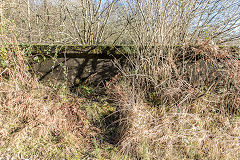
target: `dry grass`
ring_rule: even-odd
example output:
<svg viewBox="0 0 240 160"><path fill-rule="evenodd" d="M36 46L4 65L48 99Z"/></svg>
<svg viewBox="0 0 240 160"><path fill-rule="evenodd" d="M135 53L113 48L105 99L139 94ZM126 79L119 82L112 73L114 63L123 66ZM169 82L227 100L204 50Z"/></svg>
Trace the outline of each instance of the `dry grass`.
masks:
<svg viewBox="0 0 240 160"><path fill-rule="evenodd" d="M187 13L188 9L194 10L191 1L177 8L178 4L174 2L164 3L154 7L153 3L143 4L139 3L136 9L136 21L130 22L130 33L134 33L133 39L138 49L138 53L129 59L130 68L122 69L124 75L120 81L115 80L107 85L118 107L116 113L120 113L119 124L119 154L107 155L99 147L96 137L100 131L91 125L86 111L80 109L82 104L81 99L73 98L69 91L64 88L57 90L43 85L28 73L23 51L16 47L18 43L14 35L14 27L10 22L1 24L0 46L1 50L0 89L0 153L3 158L9 157L39 159L81 159L85 158L100 159L222 159L240 159L240 119L239 115L240 97L240 63L231 50L225 48L221 49L207 41L194 39L194 35L198 35L198 31L193 35L194 45L189 42L188 31L189 24L185 23L192 19ZM159 20L150 18L157 13ZM168 14L166 10L172 3L171 10ZM152 47L155 42L160 45ZM155 7L159 12L153 12ZM94 117L99 112L94 112ZM177 47L178 43L183 46Z"/></svg>
<svg viewBox="0 0 240 160"><path fill-rule="evenodd" d="M239 76L240 62L238 59L238 54L232 54L228 48L221 49L206 42L200 42L196 47L186 46L181 49L176 49L172 61L162 60L163 65L155 66L148 66L153 72L146 72L144 65L138 66L138 71L142 71L144 76L128 73L122 73L129 76L125 76L118 83L114 82L110 88L118 106L121 117L121 131L119 144L121 153L127 154L134 159L240 159L240 116L239 112L240 100ZM152 83L152 80L159 78L164 83ZM185 52L185 59L183 62L181 54Z"/></svg>
<svg viewBox="0 0 240 160"><path fill-rule="evenodd" d="M210 100L207 96L196 101L190 105L184 104L180 106L176 106L171 108L168 106L159 106L158 108L152 107L150 105L143 102L143 98L137 97L130 88L123 90L123 86L115 88L117 93L122 93L117 97L121 99L121 103L119 104L122 115L122 126L123 130L121 139L119 143L122 153L131 155L133 160L141 158L146 159L239 159L240 153L239 154L240 146L240 120L239 116L232 116L216 113L216 107L218 106L211 105Z"/></svg>
<svg viewBox="0 0 240 160"><path fill-rule="evenodd" d="M136 54L129 58L129 67L122 69L122 78L109 85L112 95L115 99L120 115L120 139L119 141L120 153L129 155L132 159L240 159L240 116L239 112L240 102L240 68L239 53L234 53L228 48L220 48L213 43L218 37L202 35L202 29L208 32L212 32L211 35L218 35L217 30L205 26L211 23L205 15L207 7L214 7L216 3L212 5L207 5L209 1L156 1L149 0L145 1L127 1L125 5L125 11L132 11L134 21L130 22L129 31L138 50ZM191 28L192 23L196 24L199 27ZM217 6L213 12L208 14L215 13ZM223 10L219 10L219 16ZM205 17L202 19L197 16ZM200 23L204 21L207 23Z"/></svg>
<svg viewBox="0 0 240 160"><path fill-rule="evenodd" d="M58 157L64 157L63 153L74 156L79 154L75 153L77 150L86 151L91 147L91 139L96 133L89 123L85 113L78 109L78 104L74 104L63 100L53 93L49 93L50 89L43 88L39 89L35 88L28 89L19 87L18 89L14 88L9 84L1 84L1 112L0 116L1 130L1 155L19 155L23 154L24 157L33 158L47 158L51 155ZM84 143L84 146L80 145Z"/></svg>
<svg viewBox="0 0 240 160"><path fill-rule="evenodd" d="M63 86L59 89L55 89L42 84L36 80L38 79L27 72L28 65L24 55L25 53L17 47L18 42L15 37L15 28L13 24L6 20L0 26L1 35L0 36L0 58L1 62L0 73L0 134L0 158L9 159L15 158L16 159L28 158L33 159L81 159L90 157L95 159L101 158L102 154L108 154L108 152L103 150L100 146L101 145L95 137L99 136L100 130L93 126L86 111L79 108L84 108L82 105L84 104L82 99L74 96L70 91Z"/></svg>

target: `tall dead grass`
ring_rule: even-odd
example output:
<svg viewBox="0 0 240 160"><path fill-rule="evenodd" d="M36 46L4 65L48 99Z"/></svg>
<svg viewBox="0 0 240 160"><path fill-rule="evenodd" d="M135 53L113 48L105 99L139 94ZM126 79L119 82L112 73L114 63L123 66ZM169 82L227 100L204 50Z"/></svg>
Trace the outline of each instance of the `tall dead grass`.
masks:
<svg viewBox="0 0 240 160"><path fill-rule="evenodd" d="M209 7L213 9L212 15L218 11L220 16L223 10L218 10L217 6L214 11L214 5L207 5L209 1L156 1L149 0L145 1L129 2L125 3L126 11L126 17L132 16L135 21L130 22L130 30L135 44L138 48L138 52L128 59L129 63L128 69L122 69L123 76L121 81L113 83L111 87L113 96L119 108L121 124L119 146L122 152L128 154L134 159L240 159L240 138L239 131L240 127L239 110L240 103L239 76L240 63L238 57L238 53L233 54L229 48L220 48L212 42L216 40L212 37L200 36L203 30L207 30L207 24L202 23L202 21L208 22L208 20L203 18L208 13L205 9ZM205 24L198 27L191 33L192 22L199 24ZM218 34L212 30L212 35ZM199 14L203 19L198 19Z"/></svg>
<svg viewBox="0 0 240 160"><path fill-rule="evenodd" d="M201 42L198 46L182 48L181 52L186 52L186 64L177 58L172 61L173 65L170 65L168 61L161 62L165 65L153 66L159 69L157 74L161 74L163 83L157 87L151 84L152 88L148 88L149 83L145 84L142 82L148 82L148 80L133 75L124 77L119 83L112 84L112 92L118 106L120 114L120 124L121 128L119 145L121 149L122 153L132 156L132 159L227 159L240 159L240 133L240 114L239 110L240 102L239 77L240 62L233 54L226 49L221 49L206 42Z"/></svg>
<svg viewBox="0 0 240 160"><path fill-rule="evenodd" d="M70 92L66 89L55 90L38 82L36 78L30 74L29 74L24 52L18 48L18 42L15 35L14 35L16 27L6 19L0 25L0 57L1 62L0 73L1 73L0 78L0 158L8 159L15 158L47 159L72 158L79 158L84 155L84 152L88 152L93 147L92 138L97 134L97 130L90 123L87 118L86 112L80 109L81 103L80 99L71 97Z"/></svg>

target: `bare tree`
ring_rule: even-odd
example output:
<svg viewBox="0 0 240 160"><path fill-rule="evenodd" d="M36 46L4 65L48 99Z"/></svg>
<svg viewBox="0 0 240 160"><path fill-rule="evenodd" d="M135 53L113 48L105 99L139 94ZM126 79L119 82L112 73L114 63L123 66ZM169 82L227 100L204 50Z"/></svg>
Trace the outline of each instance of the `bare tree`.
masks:
<svg viewBox="0 0 240 160"><path fill-rule="evenodd" d="M239 68L238 61L231 57L227 50L222 51L217 46L210 43L216 43L225 42L235 39L239 39L240 23L240 0L120 0L123 7L123 16L128 23L128 32L137 49L136 53L128 58L129 62L129 68L122 68L125 83L120 83L117 85L113 85L114 91L114 96L117 95L116 101L120 107L119 111L122 122L123 130L121 144L121 151L127 154L130 152L139 159L174 159L175 147L179 135L186 137L190 135L184 129L183 132L179 133L179 126L184 118L180 120L176 127L176 131L171 126L175 120L166 120L166 129L160 129L164 126L165 116L182 115L192 114L191 109L193 104L197 108L200 106L206 108L200 112L194 112L196 117L196 113L206 113L208 108L214 107L225 108L231 106L237 110L239 105L222 103L226 99L234 101L239 98L239 86L238 82L232 85L231 88L225 87L234 81L239 81L237 76L229 81L230 73L233 75L239 73ZM223 92L219 93L212 88L214 85L219 86L224 82ZM176 134L165 141L164 139L172 134ZM230 94L233 98L223 97ZM224 100L219 102L216 97ZM225 114L227 111L219 111ZM209 113L209 119L213 114ZM193 138L195 142L197 138Z"/></svg>
<svg viewBox="0 0 240 160"><path fill-rule="evenodd" d="M129 44L132 41L140 40L149 43L169 44L166 39L165 35L172 35L168 39L177 44L185 43L186 40L192 43L199 38L212 39L216 44L239 39L239 0L187 0L183 1L169 0L147 0L145 1L139 0L73 0L75 1L63 0L50 1L44 0L40 1L30 0L8 0L1 4L1 17L3 14L7 17L14 20L19 28L19 34L23 41L35 43L39 42L54 43L98 44L103 43L125 43Z"/></svg>

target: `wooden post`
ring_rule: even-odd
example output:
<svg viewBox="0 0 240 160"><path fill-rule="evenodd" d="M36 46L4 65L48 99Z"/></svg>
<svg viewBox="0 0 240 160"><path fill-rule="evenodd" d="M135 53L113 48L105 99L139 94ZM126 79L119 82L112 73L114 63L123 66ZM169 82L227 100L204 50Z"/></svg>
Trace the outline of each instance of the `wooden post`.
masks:
<svg viewBox="0 0 240 160"><path fill-rule="evenodd" d="M30 0L27 0L27 12L28 18L27 16L28 22L28 41L30 44L31 40L31 15L30 4Z"/></svg>
<svg viewBox="0 0 240 160"><path fill-rule="evenodd" d="M3 9L4 3L3 5L4 1L3 3L4 0L0 0L0 23L4 22L3 21L3 11L4 13Z"/></svg>
<svg viewBox="0 0 240 160"><path fill-rule="evenodd" d="M45 22L44 27L44 41L46 42L47 39L48 41L49 29L50 18L49 15L49 10L47 4L48 6L47 0L45 0L43 1L44 13L44 21L45 19L44 24Z"/></svg>

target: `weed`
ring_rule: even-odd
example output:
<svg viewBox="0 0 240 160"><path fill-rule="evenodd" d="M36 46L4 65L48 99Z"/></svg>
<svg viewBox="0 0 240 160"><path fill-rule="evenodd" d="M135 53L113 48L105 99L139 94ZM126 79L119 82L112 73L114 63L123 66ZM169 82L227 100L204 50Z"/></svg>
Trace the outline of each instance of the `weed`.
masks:
<svg viewBox="0 0 240 160"><path fill-rule="evenodd" d="M3 30L4 26L0 26L2 36L0 36L1 40L0 46L1 50L1 62L7 63L1 66L0 91L0 147L0 158L9 157L20 159L24 158L33 159L80 159L92 157L85 154L89 152L95 153L91 148L96 148L96 156L100 157L102 152L108 154L103 147L96 147L100 144L94 144L92 143L94 136L98 135L99 131L90 121L85 111L81 107L86 104L81 102L81 98L77 97L73 98L74 97L65 84L61 85L54 84L52 83L48 85L38 82L37 78L28 73L26 65L25 54L18 46L17 40L13 37L4 35L5 34L9 34L9 30ZM82 88L88 95L91 91L88 87Z"/></svg>

